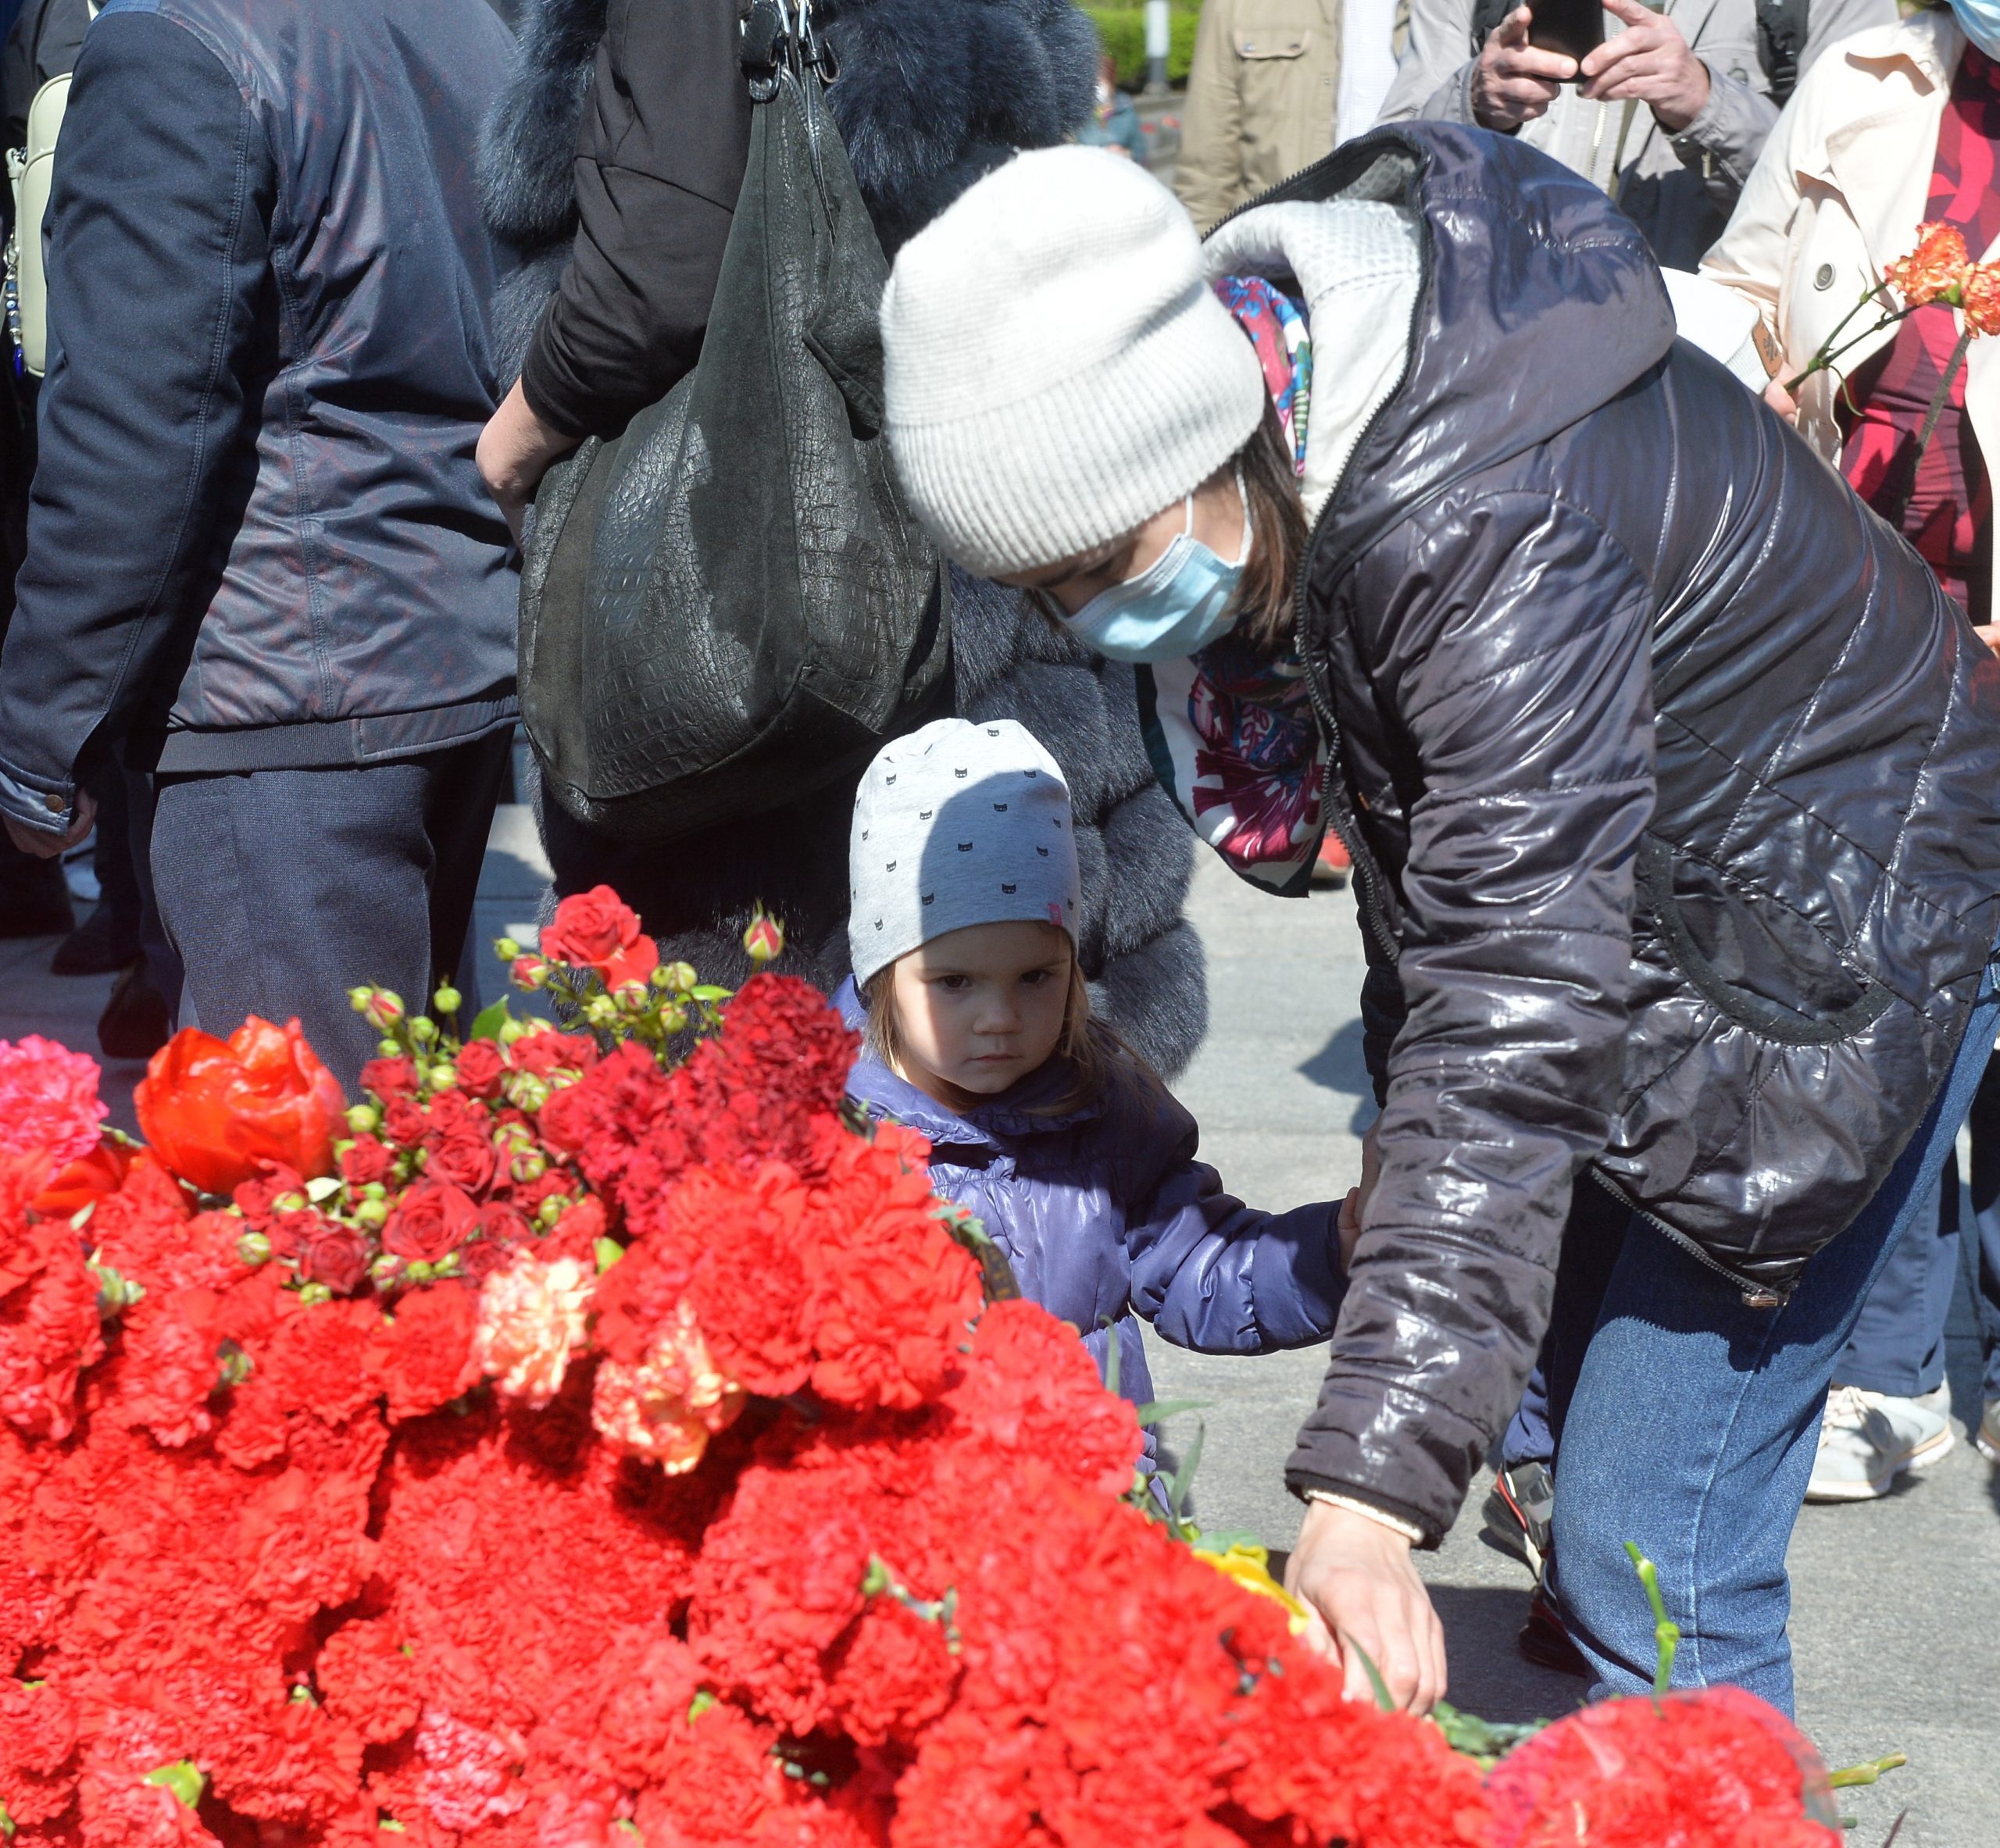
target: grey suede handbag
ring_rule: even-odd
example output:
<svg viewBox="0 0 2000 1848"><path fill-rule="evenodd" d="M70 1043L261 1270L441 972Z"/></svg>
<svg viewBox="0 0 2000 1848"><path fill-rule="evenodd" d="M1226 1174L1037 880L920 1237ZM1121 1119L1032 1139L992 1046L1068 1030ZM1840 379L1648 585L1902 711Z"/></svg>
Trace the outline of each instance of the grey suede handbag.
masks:
<svg viewBox="0 0 2000 1848"><path fill-rule="evenodd" d="M741 59L754 102L748 163L699 360L694 370L610 442L590 441L544 480L527 541L521 608L520 679L523 719L553 798L573 815L619 837L662 840L777 806L858 771L884 740L949 708L952 687L945 580L938 555L898 492L884 432L878 311L888 266L821 93L832 59L805 7L758 0L744 21Z"/></svg>

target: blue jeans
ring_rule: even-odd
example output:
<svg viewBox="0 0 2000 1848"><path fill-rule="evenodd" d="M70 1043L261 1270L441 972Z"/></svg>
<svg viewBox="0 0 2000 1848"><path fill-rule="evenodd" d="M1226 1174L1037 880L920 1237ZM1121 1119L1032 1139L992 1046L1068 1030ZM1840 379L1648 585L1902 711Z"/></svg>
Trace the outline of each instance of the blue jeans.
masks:
<svg viewBox="0 0 2000 1848"><path fill-rule="evenodd" d="M1978 1087L2000 1016L1992 967L1949 1077L1885 1181L1851 1225L1809 1262L1789 1304L1776 1311L1746 1308L1740 1290L1646 1223L1602 1205L1594 1183L1579 1181L1577 1211L1564 1243L1557 1307L1585 1305L1602 1289L1588 1338L1551 1343L1542 1370L1558 1461L1552 1586L1571 1636L1594 1669L1597 1694L1641 1693L1651 1686L1656 1661L1652 1616L1623 1545L1634 1540L1657 1564L1667 1609L1684 1635L1673 1675L1677 1685L1738 1685L1789 1714L1793 1695L1785 1556L1816 1454L1818 1427L1834 1363L1890 1251L1933 1194L1935 1177Z"/></svg>

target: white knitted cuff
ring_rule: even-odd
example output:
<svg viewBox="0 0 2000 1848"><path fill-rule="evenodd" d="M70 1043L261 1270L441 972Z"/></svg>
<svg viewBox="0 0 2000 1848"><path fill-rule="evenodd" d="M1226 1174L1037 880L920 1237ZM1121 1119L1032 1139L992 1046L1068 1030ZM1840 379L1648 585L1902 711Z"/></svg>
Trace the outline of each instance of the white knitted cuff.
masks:
<svg viewBox="0 0 2000 1848"><path fill-rule="evenodd" d="M1305 1497L1309 1501L1324 1503L1362 1516L1405 1537L1414 1546L1421 1544L1425 1536L1421 1529L1362 1500L1316 1487L1308 1490Z"/></svg>

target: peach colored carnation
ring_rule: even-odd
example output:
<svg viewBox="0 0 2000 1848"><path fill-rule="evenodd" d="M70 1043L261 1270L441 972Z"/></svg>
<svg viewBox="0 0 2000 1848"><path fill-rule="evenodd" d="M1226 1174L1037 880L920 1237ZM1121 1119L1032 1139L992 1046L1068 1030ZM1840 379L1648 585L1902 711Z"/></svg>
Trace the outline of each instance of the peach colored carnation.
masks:
<svg viewBox="0 0 2000 1848"><path fill-rule="evenodd" d="M680 1303L641 1364L634 1367L607 1357L601 1363L593 1391L593 1423L605 1439L629 1454L656 1461L669 1475L689 1472L700 1461L711 1435L727 1427L740 1413L745 1397L742 1387L716 1368L690 1308Z"/></svg>
<svg viewBox="0 0 2000 1848"><path fill-rule="evenodd" d="M570 1363L585 1343L587 1312L595 1280L580 1261L568 1257L544 1263L524 1254L487 1279L481 1289L474 1348L483 1372L493 1379L498 1392L538 1407L546 1404L561 1388Z"/></svg>
<svg viewBox="0 0 2000 1848"><path fill-rule="evenodd" d="M98 1145L101 1125L109 1112L98 1095L99 1068L95 1061L39 1036L29 1034L16 1044L0 1040L0 1150L9 1154L48 1155L56 1168L82 1157Z"/></svg>

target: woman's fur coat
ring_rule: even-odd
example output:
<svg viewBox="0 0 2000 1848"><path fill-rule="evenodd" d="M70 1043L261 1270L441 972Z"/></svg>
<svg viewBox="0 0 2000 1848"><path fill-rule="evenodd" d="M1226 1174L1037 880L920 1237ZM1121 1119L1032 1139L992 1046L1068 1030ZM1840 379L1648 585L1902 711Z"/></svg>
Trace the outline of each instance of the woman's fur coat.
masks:
<svg viewBox="0 0 2000 1848"><path fill-rule="evenodd" d="M1141 738L1130 669L1098 661L1038 615L1020 595L954 569L952 605L958 712L972 719L1014 717L1042 740L1063 768L1071 790L1084 893L1079 950L1100 1009L1155 1067L1170 1075L1184 1067L1206 1030L1205 977L1201 944L1181 915L1192 867L1191 834L1155 781ZM815 13L832 42L841 73L827 95L862 191L888 254L1015 148L1061 142L1091 109L1098 48L1092 26L1067 0L820 0ZM490 227L524 259L498 304L495 333L506 377L514 376L566 257L577 222L571 164L605 18L605 0L525 0L516 74L490 117L481 149L481 187ZM686 843L662 850L686 872L676 890L680 915L647 919L709 979L730 983L745 973L739 933L758 901L787 920L790 965L831 989L846 972L845 811L851 790L791 816L798 838L781 841L790 811L761 817L734 829L738 850ZM745 827L766 837L762 851L741 851Z"/></svg>

